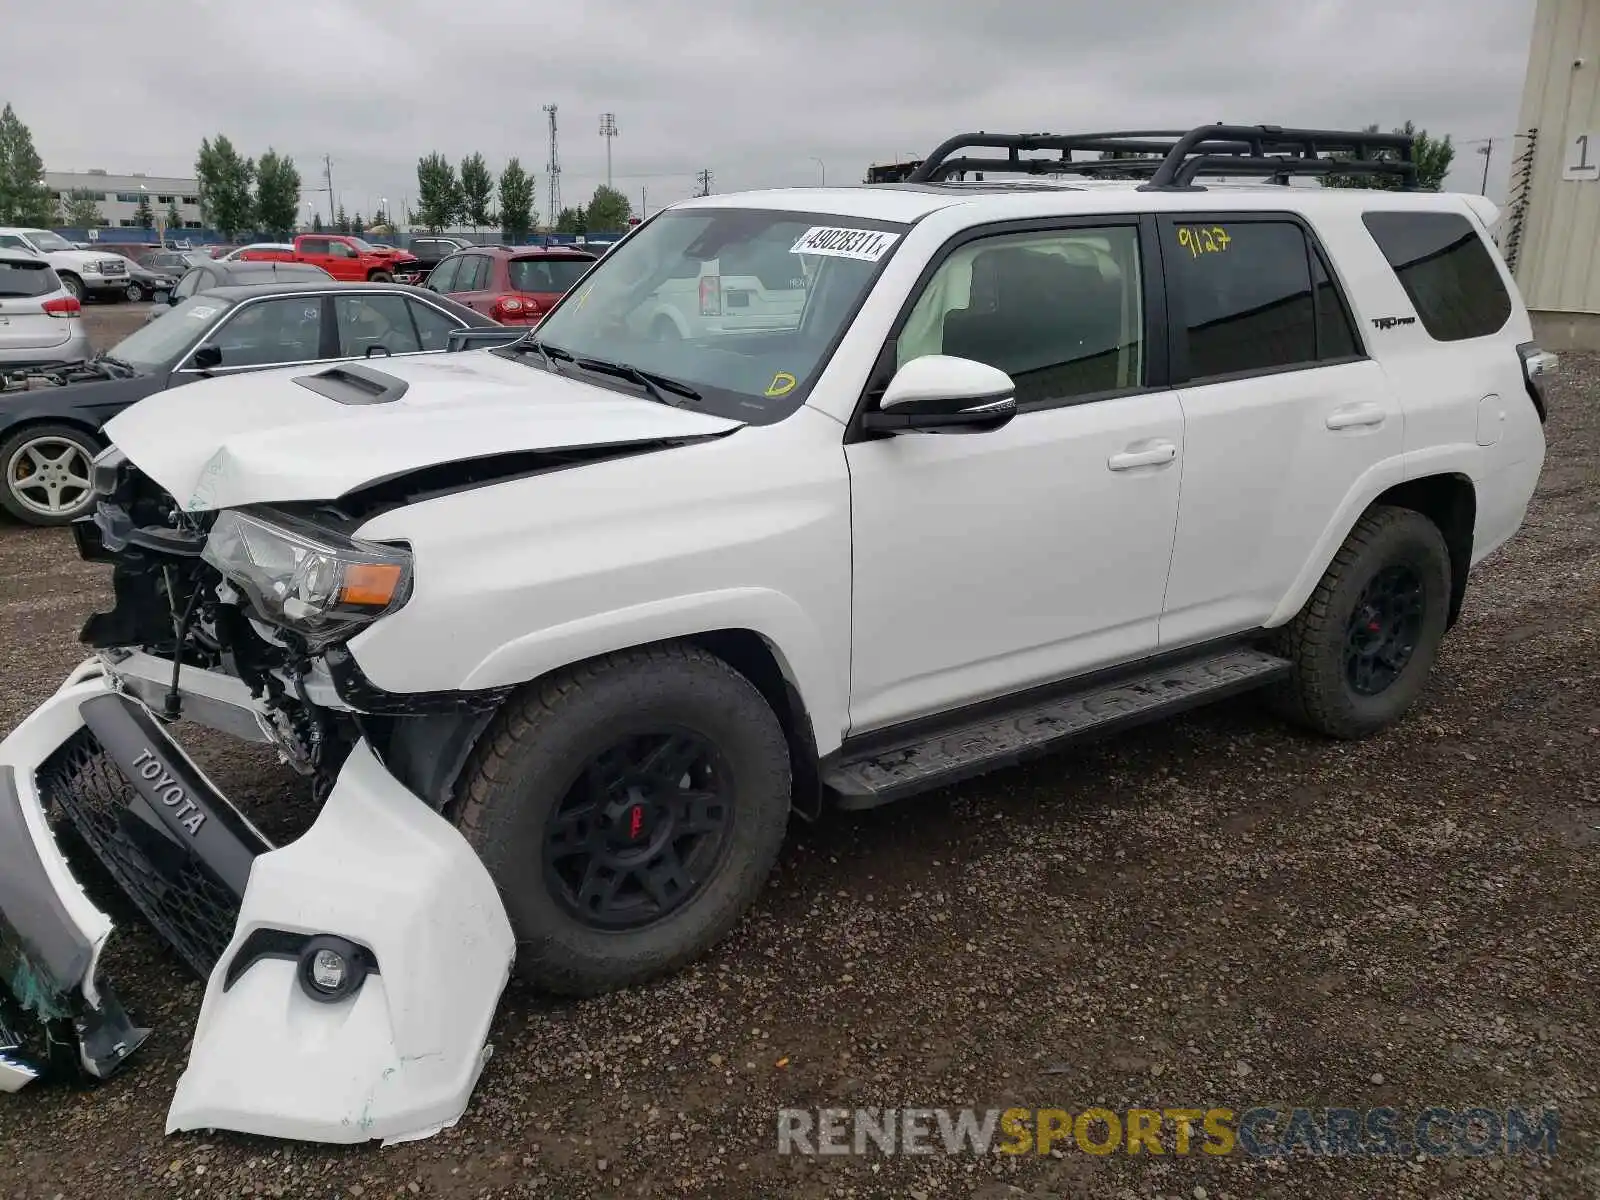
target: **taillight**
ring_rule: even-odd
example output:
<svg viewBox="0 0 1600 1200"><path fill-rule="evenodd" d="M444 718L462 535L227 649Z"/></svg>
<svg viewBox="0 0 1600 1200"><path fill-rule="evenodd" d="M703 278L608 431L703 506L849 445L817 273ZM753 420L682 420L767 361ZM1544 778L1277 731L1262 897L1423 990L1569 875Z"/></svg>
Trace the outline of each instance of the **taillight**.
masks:
<svg viewBox="0 0 1600 1200"><path fill-rule="evenodd" d="M1544 381L1546 377L1554 373L1559 360L1555 354L1543 350L1532 342L1518 345L1527 390L1541 423L1546 423L1547 411Z"/></svg>
<svg viewBox="0 0 1600 1200"><path fill-rule="evenodd" d="M702 276L699 281L699 294L700 316L721 316L722 310L720 276Z"/></svg>
<svg viewBox="0 0 1600 1200"><path fill-rule="evenodd" d="M508 318L520 318L525 315L527 307L521 298L513 296L505 296L498 299L494 304L491 315L497 319Z"/></svg>
<svg viewBox="0 0 1600 1200"><path fill-rule="evenodd" d="M42 302L42 310L51 317L63 318L75 316L81 314L81 302L71 295Z"/></svg>

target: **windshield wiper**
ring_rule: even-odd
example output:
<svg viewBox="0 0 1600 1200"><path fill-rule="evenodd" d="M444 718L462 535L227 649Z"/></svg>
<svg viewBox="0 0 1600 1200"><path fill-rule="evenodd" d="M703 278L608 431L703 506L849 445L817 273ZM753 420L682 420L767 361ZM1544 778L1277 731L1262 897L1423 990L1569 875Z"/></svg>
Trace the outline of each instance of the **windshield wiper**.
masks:
<svg viewBox="0 0 1600 1200"><path fill-rule="evenodd" d="M507 344L500 348L510 352L525 353L531 350L537 352L541 357L547 370L554 374L561 374L554 360L559 358L569 361L576 361L570 352L556 346L548 346L538 339L530 336Z"/></svg>
<svg viewBox="0 0 1600 1200"><path fill-rule="evenodd" d="M573 358L574 364L583 369L628 379L639 384L656 402L675 407L685 406L668 398L666 393L670 392L690 401L698 402L703 399L701 393L686 383L652 372L647 372L633 365L592 358Z"/></svg>
<svg viewBox="0 0 1600 1200"><path fill-rule="evenodd" d="M92 363L103 364L114 369L113 373L122 372L129 378L140 373L133 365L108 353L102 352L93 359Z"/></svg>

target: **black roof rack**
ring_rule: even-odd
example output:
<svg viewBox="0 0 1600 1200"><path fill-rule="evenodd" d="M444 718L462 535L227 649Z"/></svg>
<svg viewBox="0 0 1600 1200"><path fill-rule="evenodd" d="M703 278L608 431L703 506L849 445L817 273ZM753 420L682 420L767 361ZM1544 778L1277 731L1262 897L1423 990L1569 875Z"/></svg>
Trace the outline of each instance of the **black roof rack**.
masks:
<svg viewBox="0 0 1600 1200"><path fill-rule="evenodd" d="M1417 185L1412 136L1400 134L1213 124L1182 131L1119 131L1066 135L969 133L950 138L903 176L897 163L877 176L869 171L869 182L890 182L896 174L909 183L938 182L965 175L968 171L1134 178L1149 175L1141 190L1199 190L1193 181L1198 174L1269 177L1285 183L1292 175L1362 174L1398 176L1407 190ZM953 157L957 151L970 148L1006 149L1006 157ZM1060 158L1022 158L1023 152L1056 151ZM1096 157L1074 159L1079 153Z"/></svg>

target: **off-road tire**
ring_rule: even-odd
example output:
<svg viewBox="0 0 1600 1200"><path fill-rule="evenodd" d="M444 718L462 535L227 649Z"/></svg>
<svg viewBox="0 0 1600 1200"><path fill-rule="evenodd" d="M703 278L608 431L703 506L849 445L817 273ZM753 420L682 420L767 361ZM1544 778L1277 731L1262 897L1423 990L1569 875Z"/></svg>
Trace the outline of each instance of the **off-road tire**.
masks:
<svg viewBox="0 0 1600 1200"><path fill-rule="evenodd" d="M1326 736L1351 740L1370 736L1400 719L1423 690L1447 627L1451 588L1451 559L1440 529L1421 512L1382 505L1368 511L1354 526L1303 609L1277 636L1274 649L1292 662L1292 673L1285 682L1268 689L1266 699L1284 718ZM1371 581L1390 566L1405 566L1417 575L1423 590L1421 625L1406 663L1389 685L1372 696L1359 693L1348 678L1345 661L1349 625L1356 608Z"/></svg>
<svg viewBox="0 0 1600 1200"><path fill-rule="evenodd" d="M457 785L453 819L494 877L517 937L517 976L544 991L587 996L631 985L678 969L720 940L756 899L775 862L785 834L792 795L787 741L776 716L754 685L719 658L691 644L675 643L609 655L529 685L509 698L475 748ZM689 729L715 747L729 768L732 785L732 828L718 864L691 899L653 924L622 930L594 928L559 905L545 877L544 824L588 762L633 729L650 726L654 720Z"/></svg>

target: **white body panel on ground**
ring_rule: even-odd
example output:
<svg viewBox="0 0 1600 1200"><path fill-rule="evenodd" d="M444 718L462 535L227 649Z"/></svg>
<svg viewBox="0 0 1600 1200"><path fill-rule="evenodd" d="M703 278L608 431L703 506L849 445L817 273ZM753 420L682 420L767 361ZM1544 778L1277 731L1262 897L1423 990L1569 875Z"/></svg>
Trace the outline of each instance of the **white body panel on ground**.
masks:
<svg viewBox="0 0 1600 1200"><path fill-rule="evenodd" d="M514 940L494 883L460 833L391 777L363 741L353 748L314 826L297 841L256 858L233 939L208 984L190 1058L169 1113L167 1131L212 1128L325 1142L395 1141L422 1137L454 1123L464 1111L486 1057L486 1037L515 953ZM226 968L251 932L260 928L344 937L373 951L380 966L352 997L334 1005L312 1000L296 984L294 961L262 959L224 990Z"/></svg>

